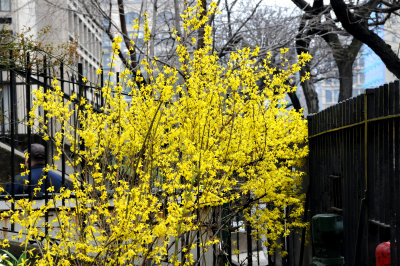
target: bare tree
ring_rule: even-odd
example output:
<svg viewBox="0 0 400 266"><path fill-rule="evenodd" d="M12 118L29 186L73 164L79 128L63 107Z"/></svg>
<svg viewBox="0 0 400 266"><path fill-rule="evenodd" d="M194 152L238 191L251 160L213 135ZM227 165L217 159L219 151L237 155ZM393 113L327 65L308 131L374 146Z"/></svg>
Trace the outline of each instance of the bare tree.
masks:
<svg viewBox="0 0 400 266"><path fill-rule="evenodd" d="M308 50L307 45L311 42L303 40L306 38L312 40L317 36L323 39L330 48L334 60L338 69L340 85L339 101L342 101L352 96L353 85L353 64L363 44L368 45L382 60L388 69L398 78L400 78L400 59L390 45L377 34L378 26L384 25L391 18L398 15L397 11L400 9L400 3L396 1L370 0L362 1L351 1L337 0L330 0L330 3L324 5L322 0L314 0L311 4L303 0L291 0L304 14L297 38L298 50L304 51ZM303 84L308 105L312 105L309 101L315 98L315 91L306 84Z"/></svg>
<svg viewBox="0 0 400 266"><path fill-rule="evenodd" d="M382 25L392 16L396 16L397 12L400 8L400 3L397 1L384 1L372 0L368 1L361 6L361 10L357 10L358 7L346 5L343 0L331 0L330 3L332 8L341 24L346 31L351 34L354 38L367 45L379 56L389 70L398 78L400 78L400 58L384 40L370 28L371 24L367 21L373 21L372 25ZM374 16L370 16L372 12L374 12Z"/></svg>

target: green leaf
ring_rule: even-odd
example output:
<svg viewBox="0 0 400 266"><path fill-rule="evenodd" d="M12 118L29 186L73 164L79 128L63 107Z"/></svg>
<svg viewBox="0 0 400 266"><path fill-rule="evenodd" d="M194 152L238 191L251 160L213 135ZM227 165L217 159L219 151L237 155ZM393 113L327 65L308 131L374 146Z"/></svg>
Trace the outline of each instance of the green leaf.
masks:
<svg viewBox="0 0 400 266"><path fill-rule="evenodd" d="M17 264L18 266L21 265L26 265L26 260L27 262L26 257L26 252L24 251L19 258L17 262Z"/></svg>
<svg viewBox="0 0 400 266"><path fill-rule="evenodd" d="M9 252L9 251L2 249L2 252L7 255L15 262L17 262L17 261L16 257Z"/></svg>

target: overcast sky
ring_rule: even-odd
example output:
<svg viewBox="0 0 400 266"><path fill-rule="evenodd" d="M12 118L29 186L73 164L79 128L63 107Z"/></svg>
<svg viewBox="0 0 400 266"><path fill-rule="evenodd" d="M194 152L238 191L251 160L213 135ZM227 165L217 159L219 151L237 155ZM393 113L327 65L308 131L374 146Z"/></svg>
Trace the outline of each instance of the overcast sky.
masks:
<svg viewBox="0 0 400 266"><path fill-rule="evenodd" d="M270 5L271 2L271 5L276 5L286 7L295 7L295 6L292 2L291 0L265 0L265 3L268 5Z"/></svg>

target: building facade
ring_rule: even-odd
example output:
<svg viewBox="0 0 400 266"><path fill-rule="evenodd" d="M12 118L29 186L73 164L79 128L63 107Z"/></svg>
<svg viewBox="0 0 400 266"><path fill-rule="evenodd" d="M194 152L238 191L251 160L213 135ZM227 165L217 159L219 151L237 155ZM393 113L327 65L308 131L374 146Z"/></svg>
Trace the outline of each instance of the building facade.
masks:
<svg viewBox="0 0 400 266"><path fill-rule="evenodd" d="M367 46L363 45L359 54L353 65L353 97L358 95L364 93L365 89L378 87L386 83L392 82L398 79L389 71L388 71L385 65L379 57ZM339 94L339 78L327 78L316 84L319 97L319 104L320 110L326 109L328 107L337 103ZM376 31L381 38L392 47L393 51L398 55L400 50L400 20L397 16L393 16L387 23ZM332 64L332 69L337 69L337 68L333 60L328 64ZM338 73L334 76L338 77Z"/></svg>
<svg viewBox="0 0 400 266"><path fill-rule="evenodd" d="M124 3L126 26L129 39L134 41L136 49L136 60L139 61L148 55L151 57L156 56L168 62L168 57L174 54L174 39L172 36L173 32L175 15L174 10L174 2L171 0L149 1L135 0L126 0ZM112 45L112 41L106 33L103 33L103 66L105 72L113 71L118 72L124 68L119 60L112 62L116 65L111 67ZM108 6L104 6L105 13L111 14L110 20L104 19L105 26L108 27L110 22L112 24L111 33L114 36L122 35L120 30L121 26L117 1L112 0L111 12ZM147 45L144 41L144 34L143 27L145 22L143 14L147 14L149 26L151 33L151 40ZM124 55L128 50L123 41L121 44L121 50ZM133 29L136 22L139 24L139 28Z"/></svg>
<svg viewBox="0 0 400 266"><path fill-rule="evenodd" d="M85 74L89 80L95 79L96 70L100 67L101 61L102 34L100 29L96 25L90 18L83 16L78 1L70 0L65 1L57 0L52 1L38 0L0 0L0 23L3 28L14 33L26 34L35 38L43 38L40 40L47 44L54 44L55 47L68 42L76 42L77 46L77 53L78 57L75 63L82 63ZM46 33L42 33L45 28Z"/></svg>

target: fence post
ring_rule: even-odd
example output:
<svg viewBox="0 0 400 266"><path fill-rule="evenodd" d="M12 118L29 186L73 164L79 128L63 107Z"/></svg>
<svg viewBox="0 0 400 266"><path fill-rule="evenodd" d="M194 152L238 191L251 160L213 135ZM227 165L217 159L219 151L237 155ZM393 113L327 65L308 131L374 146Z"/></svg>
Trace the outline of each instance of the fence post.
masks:
<svg viewBox="0 0 400 266"><path fill-rule="evenodd" d="M391 209L393 213L390 223L391 223L391 255L391 265L400 265L400 210L399 212L400 204L400 198L398 190L400 189L400 178L399 180L400 172L400 145L399 126L400 128L399 118L393 120L392 130L393 138L393 155L394 160L392 160L393 165L392 169L391 200ZM396 115L399 115L400 111L400 90L399 92L400 86L399 81L396 81L390 85L390 92L391 92L389 96L390 102L394 102L391 105L391 112Z"/></svg>
<svg viewBox="0 0 400 266"><path fill-rule="evenodd" d="M31 95L30 78L31 74L30 59L30 55L31 54L27 53L26 60L26 75L25 79L26 83L26 92L25 90L26 98L26 103L27 131L27 137L28 147L27 151L30 157L31 151L31 127L29 123L30 118L31 100ZM28 186L31 188L32 186L32 171L29 171L28 176ZM28 162L28 169L31 169L32 165L31 159L29 159ZM32 190L33 189L28 189L29 198L33 197L32 196Z"/></svg>
<svg viewBox="0 0 400 266"><path fill-rule="evenodd" d="M252 254L252 238L251 234L252 228L250 222L246 220L246 227L247 245L247 259L248 263L247 265L251 266L253 265ZM250 192L247 197L247 199L250 203L251 199ZM251 208L249 211L251 215Z"/></svg>
<svg viewBox="0 0 400 266"><path fill-rule="evenodd" d="M3 97L2 95L0 106L1 110L1 114L0 114L2 119L1 120L1 128L2 126L1 133L1 137L3 140L4 142L5 138L5 118L4 101L4 94L5 94L4 90L4 86L2 86L3 88ZM0 84L3 85L3 72L1 68L0 71Z"/></svg>
<svg viewBox="0 0 400 266"><path fill-rule="evenodd" d="M61 164L62 182L62 187L65 187L65 173L66 175L65 166L65 160L64 141L64 125L61 125L61 135L63 136L62 145ZM61 90L63 94L65 93L64 80L64 71L63 62L61 62L60 65L60 74ZM65 200L63 196L62 202L62 206L65 206Z"/></svg>
<svg viewBox="0 0 400 266"><path fill-rule="evenodd" d="M78 97L77 101L78 107L78 114L76 118L77 119L76 123L79 129L83 128L82 127L81 123L79 120L80 113L81 113L83 109L80 103L83 96L85 87L84 88L83 79L83 68L82 63L78 63ZM85 162L84 158L81 163L81 187L82 191L84 189L84 185L83 184L85 180L85 173L83 172L85 163ZM86 226L85 219L85 214L80 214L82 215L81 219L82 232L81 230L82 235L85 235L84 230ZM83 140L80 139L79 150L83 150L84 148L84 144ZM82 138L79 136L77 136L77 138Z"/></svg>
<svg viewBox="0 0 400 266"><path fill-rule="evenodd" d="M197 260L199 266L201 253L200 248L200 237L201 237L200 233L201 227L197 229L196 236L197 240L196 238L196 248ZM198 223L199 225L201 221L200 218L200 213L198 208L197 207L196 214Z"/></svg>
<svg viewBox="0 0 400 266"><path fill-rule="evenodd" d="M11 152L11 194L14 199L15 193L15 121L15 116L16 108L15 104L16 100L15 96L16 86L15 74L13 71L14 65L13 60L12 51L10 51L10 86L10 126L11 134L10 138ZM15 205L14 200L11 205L12 212L13 211L15 210ZM11 231L15 231L15 225L13 222L11 225Z"/></svg>
<svg viewBox="0 0 400 266"><path fill-rule="evenodd" d="M48 88L48 84L47 59L45 55L43 64L44 84L44 92L46 95ZM48 174L45 179L45 204L47 207L48 201L48 189L49 185L48 180L49 182ZM48 213L46 210L45 217L45 235L47 238L48 234L48 222L49 220ZM49 147L48 141L47 143L46 141L45 150L45 154L46 162L48 161ZM47 128L49 128L48 123L46 123L47 112L45 110L44 112L44 117Z"/></svg>
<svg viewBox="0 0 400 266"><path fill-rule="evenodd" d="M83 68L82 63L78 63L78 84L79 88L78 95L78 115L77 119L79 119L79 115L82 111L83 109L81 105L80 104L81 99L84 95L85 90L85 86L83 83ZM80 142L80 150L83 150L84 148L84 144L83 140L81 141ZM82 174L81 178L83 183L84 179L85 180L83 172L83 167L81 167ZM81 123L79 120L77 123L79 128L82 128ZM85 162L83 159L81 165L84 165L85 163Z"/></svg>
<svg viewBox="0 0 400 266"><path fill-rule="evenodd" d="M104 105L104 101L102 89L104 86L104 71L102 71L101 76L101 82L100 95L100 99L101 107L105 106Z"/></svg>

